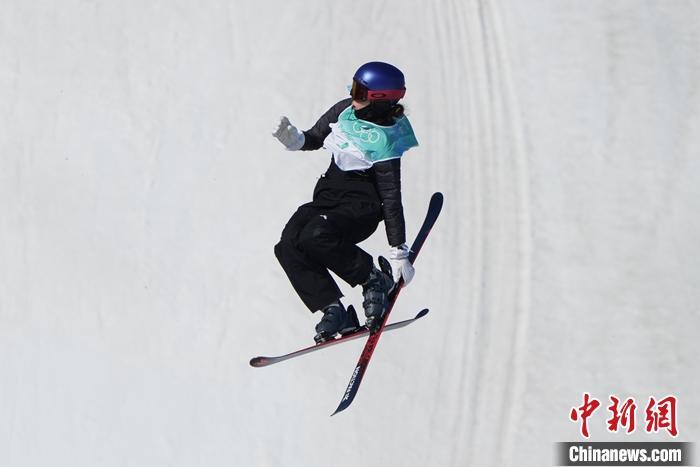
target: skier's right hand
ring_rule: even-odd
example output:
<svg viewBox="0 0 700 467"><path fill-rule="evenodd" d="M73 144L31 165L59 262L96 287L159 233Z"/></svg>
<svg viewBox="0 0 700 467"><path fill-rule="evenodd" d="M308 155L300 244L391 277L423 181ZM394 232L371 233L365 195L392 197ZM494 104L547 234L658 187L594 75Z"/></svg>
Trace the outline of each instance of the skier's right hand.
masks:
<svg viewBox="0 0 700 467"><path fill-rule="evenodd" d="M411 281L415 274L415 270L410 261L409 262L410 249L405 243L404 244L397 246L391 248L389 255L389 262L391 266L393 279L397 283L403 277L405 285L408 285Z"/></svg>
<svg viewBox="0 0 700 467"><path fill-rule="evenodd" d="M276 138L285 146L287 150L292 150L292 151L301 149L304 145L305 139L303 132L299 131L295 126L291 124L289 120L286 116L281 116L277 129L271 134Z"/></svg>

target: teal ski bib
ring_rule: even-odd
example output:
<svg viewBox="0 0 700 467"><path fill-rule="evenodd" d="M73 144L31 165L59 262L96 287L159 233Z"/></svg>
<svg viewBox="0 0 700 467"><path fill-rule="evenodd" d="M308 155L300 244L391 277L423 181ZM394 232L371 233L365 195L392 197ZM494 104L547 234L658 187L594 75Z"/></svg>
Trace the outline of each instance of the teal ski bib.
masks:
<svg viewBox="0 0 700 467"><path fill-rule="evenodd" d="M366 121L358 119L354 114L352 107L348 107L340 114L337 125L345 138L362 152L367 159L372 163L399 157L407 150L418 145L413 129L407 117L403 116L397 120L393 126L382 126Z"/></svg>

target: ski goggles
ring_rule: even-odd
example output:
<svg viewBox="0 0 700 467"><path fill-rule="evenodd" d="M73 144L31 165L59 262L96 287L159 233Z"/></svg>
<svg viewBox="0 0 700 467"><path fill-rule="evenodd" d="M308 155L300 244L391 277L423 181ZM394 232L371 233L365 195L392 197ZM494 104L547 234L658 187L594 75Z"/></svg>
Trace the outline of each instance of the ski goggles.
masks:
<svg viewBox="0 0 700 467"><path fill-rule="evenodd" d="M405 93L405 89L395 90L370 90L365 86L355 80L353 80L352 86L349 86L350 95L355 101L380 100L398 100L404 97Z"/></svg>

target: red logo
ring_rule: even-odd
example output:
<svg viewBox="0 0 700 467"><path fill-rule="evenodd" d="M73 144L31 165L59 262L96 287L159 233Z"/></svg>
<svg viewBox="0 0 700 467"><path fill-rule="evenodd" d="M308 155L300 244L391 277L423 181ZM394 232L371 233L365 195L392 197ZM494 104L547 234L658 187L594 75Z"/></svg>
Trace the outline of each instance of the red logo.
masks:
<svg viewBox="0 0 700 467"><path fill-rule="evenodd" d="M608 431L613 432L617 432L620 427L627 427L627 434L634 432L635 428L635 418L636 406L634 398L628 398L620 408L620 400L615 395L611 395L610 399L612 403L607 409L612 412L611 418L607 421L608 425Z"/></svg>
<svg viewBox="0 0 700 467"><path fill-rule="evenodd" d="M588 424L588 419L600 405L599 401L595 399L590 399L590 395L588 393L584 393L584 401L583 405L577 408L575 407L571 409L570 415L570 419L575 422L581 419L581 432L583 436L587 438L589 437Z"/></svg>
<svg viewBox="0 0 700 467"><path fill-rule="evenodd" d="M650 433L655 433L665 428L669 434L675 438L678 434L676 419L676 411L677 397L670 395L657 402L654 397L650 397L649 402L646 408L646 431Z"/></svg>
<svg viewBox="0 0 700 467"><path fill-rule="evenodd" d="M645 432L650 433L657 433L665 429L673 437L678 436L677 413L677 397L669 395L658 401L651 396L645 410ZM628 397L624 402L616 395L610 395L609 399L611 403L607 408L611 415L607 422L607 431L614 433L623 431L628 434L634 433L636 426L636 413L637 405L634 397ZM580 431L583 437L590 438L589 419L600 406L601 402L587 393L583 393L583 405L571 409L569 417L572 422L580 422Z"/></svg>

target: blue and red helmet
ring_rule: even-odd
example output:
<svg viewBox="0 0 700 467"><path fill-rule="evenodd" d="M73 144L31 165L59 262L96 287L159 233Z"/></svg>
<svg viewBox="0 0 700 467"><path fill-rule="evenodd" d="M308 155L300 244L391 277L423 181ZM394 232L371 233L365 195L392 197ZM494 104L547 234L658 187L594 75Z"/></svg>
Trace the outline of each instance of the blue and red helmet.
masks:
<svg viewBox="0 0 700 467"><path fill-rule="evenodd" d="M405 81L403 73L397 68L389 63L381 62L370 62L364 64L358 69L353 77L353 84L351 90L351 95L353 99L359 101L372 100L384 100L397 101L405 96Z"/></svg>

